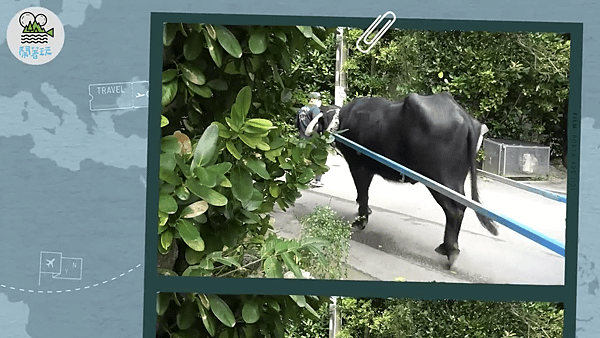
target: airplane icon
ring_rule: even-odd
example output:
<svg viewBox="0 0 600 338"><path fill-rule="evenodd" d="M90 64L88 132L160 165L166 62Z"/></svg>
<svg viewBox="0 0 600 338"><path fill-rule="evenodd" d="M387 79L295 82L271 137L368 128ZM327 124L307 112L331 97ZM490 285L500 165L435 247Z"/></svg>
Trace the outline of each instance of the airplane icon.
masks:
<svg viewBox="0 0 600 338"><path fill-rule="evenodd" d="M136 98L145 96L145 94L143 94L137 93L136 96Z"/></svg>
<svg viewBox="0 0 600 338"><path fill-rule="evenodd" d="M52 267L53 269L54 265L53 264L55 259L50 259L52 260L46 259L47 263L46 262L47 267Z"/></svg>

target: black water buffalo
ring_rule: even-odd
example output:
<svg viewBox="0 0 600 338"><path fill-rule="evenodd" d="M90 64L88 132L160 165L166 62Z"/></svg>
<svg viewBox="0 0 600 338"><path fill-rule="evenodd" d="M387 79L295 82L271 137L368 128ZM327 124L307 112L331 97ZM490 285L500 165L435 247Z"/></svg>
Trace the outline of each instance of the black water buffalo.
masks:
<svg viewBox="0 0 600 338"><path fill-rule="evenodd" d="M340 135L361 145L425 176L459 193L465 195L464 186L467 174L471 174L471 198L479 203L476 170L476 154L487 127L470 116L454 99L450 93L441 93L428 96L413 94L401 101L391 101L376 97L365 97L356 99L342 108L332 106L322 107L320 116L310 123L318 130L323 130L329 126L329 130L347 130ZM352 224L359 229L364 229L371 211L368 205L368 191L375 173L388 181L416 183L416 181L338 142L337 146L348 164L356 187L359 218ZM466 207L459 203L433 190L428 188L436 201L442 208L446 217L444 240L435 250L439 254L447 256L451 266L459 254L458 237ZM484 215L477 214L479 221L490 233L497 235L498 231L495 223Z"/></svg>

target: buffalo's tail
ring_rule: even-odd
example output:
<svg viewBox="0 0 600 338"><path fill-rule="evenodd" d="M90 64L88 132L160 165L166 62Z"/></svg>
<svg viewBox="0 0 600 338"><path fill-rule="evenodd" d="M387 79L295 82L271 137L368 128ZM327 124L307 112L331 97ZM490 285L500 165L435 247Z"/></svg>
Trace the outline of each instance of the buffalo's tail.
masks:
<svg viewBox="0 0 600 338"><path fill-rule="evenodd" d="M472 199L477 202L481 204L478 191L477 182L476 162L478 147L478 140L481 134L481 129L482 125L478 122L474 122L474 128L470 128L468 139L469 158L471 162L470 165L471 187L471 191ZM498 235L498 229L496 223L492 219L481 214L476 211L476 214L482 226L492 234L496 236ZM479 125L479 128L476 126Z"/></svg>

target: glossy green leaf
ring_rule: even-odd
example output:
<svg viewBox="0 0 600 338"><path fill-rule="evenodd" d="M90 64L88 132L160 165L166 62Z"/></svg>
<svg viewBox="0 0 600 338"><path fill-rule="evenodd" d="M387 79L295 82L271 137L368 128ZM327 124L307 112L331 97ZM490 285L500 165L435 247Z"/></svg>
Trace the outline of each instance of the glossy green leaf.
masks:
<svg viewBox="0 0 600 338"><path fill-rule="evenodd" d="M245 125L247 125L260 130L267 131L273 128L274 128L272 122L268 120L259 118L253 118L246 121L245 120Z"/></svg>
<svg viewBox="0 0 600 338"><path fill-rule="evenodd" d="M262 141L261 141L257 143L257 148L263 151L269 151L270 149L269 145L266 143Z"/></svg>
<svg viewBox="0 0 600 338"><path fill-rule="evenodd" d="M190 196L190 192L189 191L187 188L182 186L178 186L175 191L176 195L180 200L184 201L188 200ZM185 208L184 211L182 212L185 212Z"/></svg>
<svg viewBox="0 0 600 338"><path fill-rule="evenodd" d="M249 110L251 105L252 96L252 92L250 87L249 86L245 86L238 92L235 103L239 106L244 117L245 117Z"/></svg>
<svg viewBox="0 0 600 338"><path fill-rule="evenodd" d="M210 24L205 24L204 27L210 38L210 39L215 40L217 39L217 35L216 30L214 26Z"/></svg>
<svg viewBox="0 0 600 338"><path fill-rule="evenodd" d="M252 197L247 202L243 202L243 208L249 211L254 211L256 210L262 205L263 201L263 194L258 190L254 188L252 188L253 194L252 192Z"/></svg>
<svg viewBox="0 0 600 338"><path fill-rule="evenodd" d="M173 233L170 228L167 231L163 232L160 236L160 241L161 245L164 250L169 250L173 240Z"/></svg>
<svg viewBox="0 0 600 338"><path fill-rule="evenodd" d="M236 132L240 132L241 121L242 122L244 121L237 120L227 117L225 117L225 119L227 123L232 130ZM232 108L232 115L235 111L237 110L234 110L238 108L234 105ZM236 108L233 108L234 107L236 107Z"/></svg>
<svg viewBox="0 0 600 338"><path fill-rule="evenodd" d="M314 320L318 320L320 317L318 313L307 303L305 307L304 308L312 315L313 319Z"/></svg>
<svg viewBox="0 0 600 338"><path fill-rule="evenodd" d="M196 32L192 32L189 37L185 40L184 45L183 51L184 57L188 60L193 60L197 59L201 52L202 48L202 42L203 44L202 38L200 34Z"/></svg>
<svg viewBox="0 0 600 338"><path fill-rule="evenodd" d="M291 252L283 252L281 255L282 258L284 263L285 263L289 270L293 272L296 278L303 278L302 272L301 271L299 267L294 260Z"/></svg>
<svg viewBox="0 0 600 338"><path fill-rule="evenodd" d="M232 105L231 110L231 121L230 121L226 119L226 122L231 123L230 125L234 130L239 131L239 126L243 125L244 119L244 115L239 104L237 102ZM238 128L233 128L232 124Z"/></svg>
<svg viewBox="0 0 600 338"><path fill-rule="evenodd" d="M225 301L222 300L219 296L215 295L207 295L210 305L210 309L217 319L227 326L230 327L234 327L236 323L235 318L231 310Z"/></svg>
<svg viewBox="0 0 600 338"><path fill-rule="evenodd" d="M261 313L260 308L260 304L258 300L254 298L253 298L244 303L244 304L242 308L242 317L243 319L246 323L251 324L256 323L260 318Z"/></svg>
<svg viewBox="0 0 600 338"><path fill-rule="evenodd" d="M290 296L298 306L303 308L307 305L305 297L302 295L290 295Z"/></svg>
<svg viewBox="0 0 600 338"><path fill-rule="evenodd" d="M205 256L204 252L199 252L194 250L189 247L188 246L185 250L185 256L186 262L190 265L195 265L199 263L204 257Z"/></svg>
<svg viewBox="0 0 600 338"><path fill-rule="evenodd" d="M192 170L198 165L202 166L206 165L213 156L217 146L218 137L219 131L216 125L211 124L206 128L196 146L191 166Z"/></svg>
<svg viewBox="0 0 600 338"><path fill-rule="evenodd" d="M278 186L277 185L273 185L269 187L269 191L272 197L277 198L279 195L280 190Z"/></svg>
<svg viewBox="0 0 600 338"><path fill-rule="evenodd" d="M221 67L223 63L223 59L222 52L220 45L210 38L208 32L207 34L205 30L205 34L207 45L207 47L211 56L211 57L215 63L216 66L220 68Z"/></svg>
<svg viewBox="0 0 600 338"><path fill-rule="evenodd" d="M266 31L262 29L254 30L251 34L248 42L250 51L254 54L262 54L267 48L267 38Z"/></svg>
<svg viewBox="0 0 600 338"><path fill-rule="evenodd" d="M241 159L241 154L239 151L232 142L228 140L226 143L226 147L229 152L237 159Z"/></svg>
<svg viewBox="0 0 600 338"><path fill-rule="evenodd" d="M226 81L222 79L213 79L208 82L207 85L211 88L218 91L225 91L228 89L228 85Z"/></svg>
<svg viewBox="0 0 600 338"><path fill-rule="evenodd" d="M205 246L204 242L199 233L198 228L195 227L192 222L187 220L181 219L177 221L177 229L181 237L188 246L192 249L196 251L200 252L204 251Z"/></svg>
<svg viewBox="0 0 600 338"><path fill-rule="evenodd" d="M162 72L162 83L167 83L173 80L178 74L178 70L176 69L170 69Z"/></svg>
<svg viewBox="0 0 600 338"><path fill-rule="evenodd" d="M215 257L214 259L215 261L228 266L232 266L241 267L241 264L233 257Z"/></svg>
<svg viewBox="0 0 600 338"><path fill-rule="evenodd" d="M159 198L159 210L165 213L169 214L173 214L177 212L178 206L176 200L170 195L160 195Z"/></svg>
<svg viewBox="0 0 600 338"><path fill-rule="evenodd" d="M208 203L215 206L222 206L226 205L228 201L227 197L224 196L218 192L210 188L201 185L197 179L188 179L185 184L192 193L199 197L203 199Z"/></svg>
<svg viewBox="0 0 600 338"><path fill-rule="evenodd" d="M255 224L260 223L261 219L259 216L254 213L247 210L242 209L241 212L243 215L247 217L247 220L245 220L245 223L250 224Z"/></svg>
<svg viewBox="0 0 600 338"><path fill-rule="evenodd" d="M205 84L206 80L205 76L200 68L195 65L191 63L185 63L179 64L179 68L184 77L191 82L196 85L201 86Z"/></svg>
<svg viewBox="0 0 600 338"><path fill-rule="evenodd" d="M198 201L189 205L184 208L181 214L181 217L186 218L193 218L198 216L204 213L208 210L209 207L206 201Z"/></svg>
<svg viewBox="0 0 600 338"><path fill-rule="evenodd" d="M268 278L283 278L283 270L280 261L278 260L274 257L267 257L264 262L264 266L265 276Z"/></svg>
<svg viewBox="0 0 600 338"><path fill-rule="evenodd" d="M161 142L161 150L162 152L179 153L181 150L181 146L178 140L175 136L171 135L166 136L162 137Z"/></svg>
<svg viewBox="0 0 600 338"><path fill-rule="evenodd" d="M278 69L277 66L278 65L273 64L272 67L273 75L276 81L279 85L281 88L285 88L285 86L282 79Z"/></svg>
<svg viewBox="0 0 600 338"><path fill-rule="evenodd" d="M163 44L166 46L170 46L174 39L178 30L178 28L176 24L171 23L167 23L163 25Z"/></svg>
<svg viewBox="0 0 600 338"><path fill-rule="evenodd" d="M219 130L219 136L222 138L226 138L226 139L231 137L231 133L230 129L226 127L226 126L219 122L215 122L211 123L214 124L218 126Z"/></svg>
<svg viewBox="0 0 600 338"><path fill-rule="evenodd" d="M157 273L163 276L179 276L175 272L169 269L163 268L157 268Z"/></svg>
<svg viewBox="0 0 600 338"><path fill-rule="evenodd" d="M159 254L166 255L166 254L170 252L169 251L168 249L164 249L162 245L162 242L159 246L158 244L158 250ZM160 239L160 234L159 236L159 241Z"/></svg>
<svg viewBox="0 0 600 338"><path fill-rule="evenodd" d="M215 26L216 33L217 39L219 43L223 48L226 51L231 55L236 58L240 58L242 55L242 49L237 39L226 27L222 26Z"/></svg>
<svg viewBox="0 0 600 338"><path fill-rule="evenodd" d="M198 306L200 314L200 316L204 325L204 326L211 337L215 337L214 336L216 332L216 326L217 328L215 317L203 306L202 306L200 302L198 302Z"/></svg>
<svg viewBox="0 0 600 338"><path fill-rule="evenodd" d="M159 226L163 226L167 223L169 215L163 212L159 211L158 213L159 221Z"/></svg>
<svg viewBox="0 0 600 338"><path fill-rule="evenodd" d="M180 169L186 178L188 178L192 177L192 172L190 168L190 165L186 164L185 160L184 159L181 155L175 154L175 160L179 169Z"/></svg>
<svg viewBox="0 0 600 338"><path fill-rule="evenodd" d="M178 81L174 80L167 83L163 83L162 86L162 94L161 105L164 107L170 104L176 96L178 87Z"/></svg>
<svg viewBox="0 0 600 338"><path fill-rule="evenodd" d="M312 37L313 41L318 45L316 46L320 47L321 52L322 51L325 51L327 48L323 42L317 36L313 34Z"/></svg>
<svg viewBox="0 0 600 338"><path fill-rule="evenodd" d="M194 323L197 317L198 313L198 308L194 304L194 303L186 299L178 310L176 317L176 321L177 325L181 330L185 330L191 327Z"/></svg>
<svg viewBox="0 0 600 338"><path fill-rule="evenodd" d="M235 166L231 171L230 176L230 180L232 184L232 191L235 198L242 202L248 201L252 195L252 179L250 173L246 170L239 166Z"/></svg>
<svg viewBox="0 0 600 338"><path fill-rule="evenodd" d="M264 162L258 159L254 158L248 158L246 164L247 167L253 172L257 174L261 177L265 179L271 179L271 177L266 169L266 166Z"/></svg>
<svg viewBox="0 0 600 338"><path fill-rule="evenodd" d="M306 38L312 38L314 34L313 33L312 28L309 26L296 26L300 31Z"/></svg>
<svg viewBox="0 0 600 338"><path fill-rule="evenodd" d="M208 299L205 294L197 294L198 298L199 302L198 301L198 306L202 305L204 308L209 309L210 309L210 303Z"/></svg>
<svg viewBox="0 0 600 338"><path fill-rule="evenodd" d="M260 138L249 136L252 134L240 134L239 137L244 143L253 149L256 149L257 145L261 142L261 139Z"/></svg>
<svg viewBox="0 0 600 338"><path fill-rule="evenodd" d="M204 98L211 98L213 95L212 91L208 85L204 85L200 86L190 82L186 80L186 85L193 93L198 95Z"/></svg>
<svg viewBox="0 0 600 338"><path fill-rule="evenodd" d="M162 168L168 171L172 171L176 168L175 154L171 152L165 152L167 153L162 153L159 158L160 168Z"/></svg>
<svg viewBox="0 0 600 338"><path fill-rule="evenodd" d="M215 164L208 167L206 169L214 172L218 175L223 175L227 173L232 167L232 164L229 162L220 162L222 163Z"/></svg>
<svg viewBox="0 0 600 338"><path fill-rule="evenodd" d="M282 31L278 30L279 31L274 32L274 35L282 41L285 42L287 42L287 38L286 34Z"/></svg>
<svg viewBox="0 0 600 338"><path fill-rule="evenodd" d="M201 185L211 188L215 187L217 184L217 176L218 176L216 172L208 170L206 168L199 166L194 171Z"/></svg>
<svg viewBox="0 0 600 338"><path fill-rule="evenodd" d="M161 316L164 315L170 303L172 298L172 294L170 293L165 293L159 292L158 294L157 292L156 309L157 315Z"/></svg>
<svg viewBox="0 0 600 338"><path fill-rule="evenodd" d="M203 268L198 265L197 265L188 266L181 275L187 277L190 276L195 276L199 277L210 276L212 272L213 271L203 269Z"/></svg>
<svg viewBox="0 0 600 338"><path fill-rule="evenodd" d="M167 126L169 124L169 120L163 115L161 115L161 128Z"/></svg>

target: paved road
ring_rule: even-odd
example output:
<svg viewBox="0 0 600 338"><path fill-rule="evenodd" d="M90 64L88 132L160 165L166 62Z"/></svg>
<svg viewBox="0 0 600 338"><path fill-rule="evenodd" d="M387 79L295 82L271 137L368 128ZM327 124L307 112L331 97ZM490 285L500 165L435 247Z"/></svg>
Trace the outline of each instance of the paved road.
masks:
<svg viewBox="0 0 600 338"><path fill-rule="evenodd" d="M421 281L517 284L564 285L564 258L501 225L497 237L490 234L480 225L474 212L468 209L465 215L459 239L461 254L452 269L448 271L443 266L444 258L433 251L440 244L443 237L445 217L442 210L424 185L396 184L387 182L376 175L373 181L370 192L370 205L373 211L366 229L352 235L349 263L352 269L348 279L367 279L392 280L396 277L402 277L409 281ZM512 218L564 244L565 234L566 204L558 202L480 177L478 183L483 204ZM324 187L305 190L293 208L275 213L275 227L283 236L296 237L300 230L299 217L310 213L317 205L328 205L345 219L352 220L357 214L356 193L351 176L344 160L338 156L330 156L328 163L331 169L323 177Z"/></svg>

